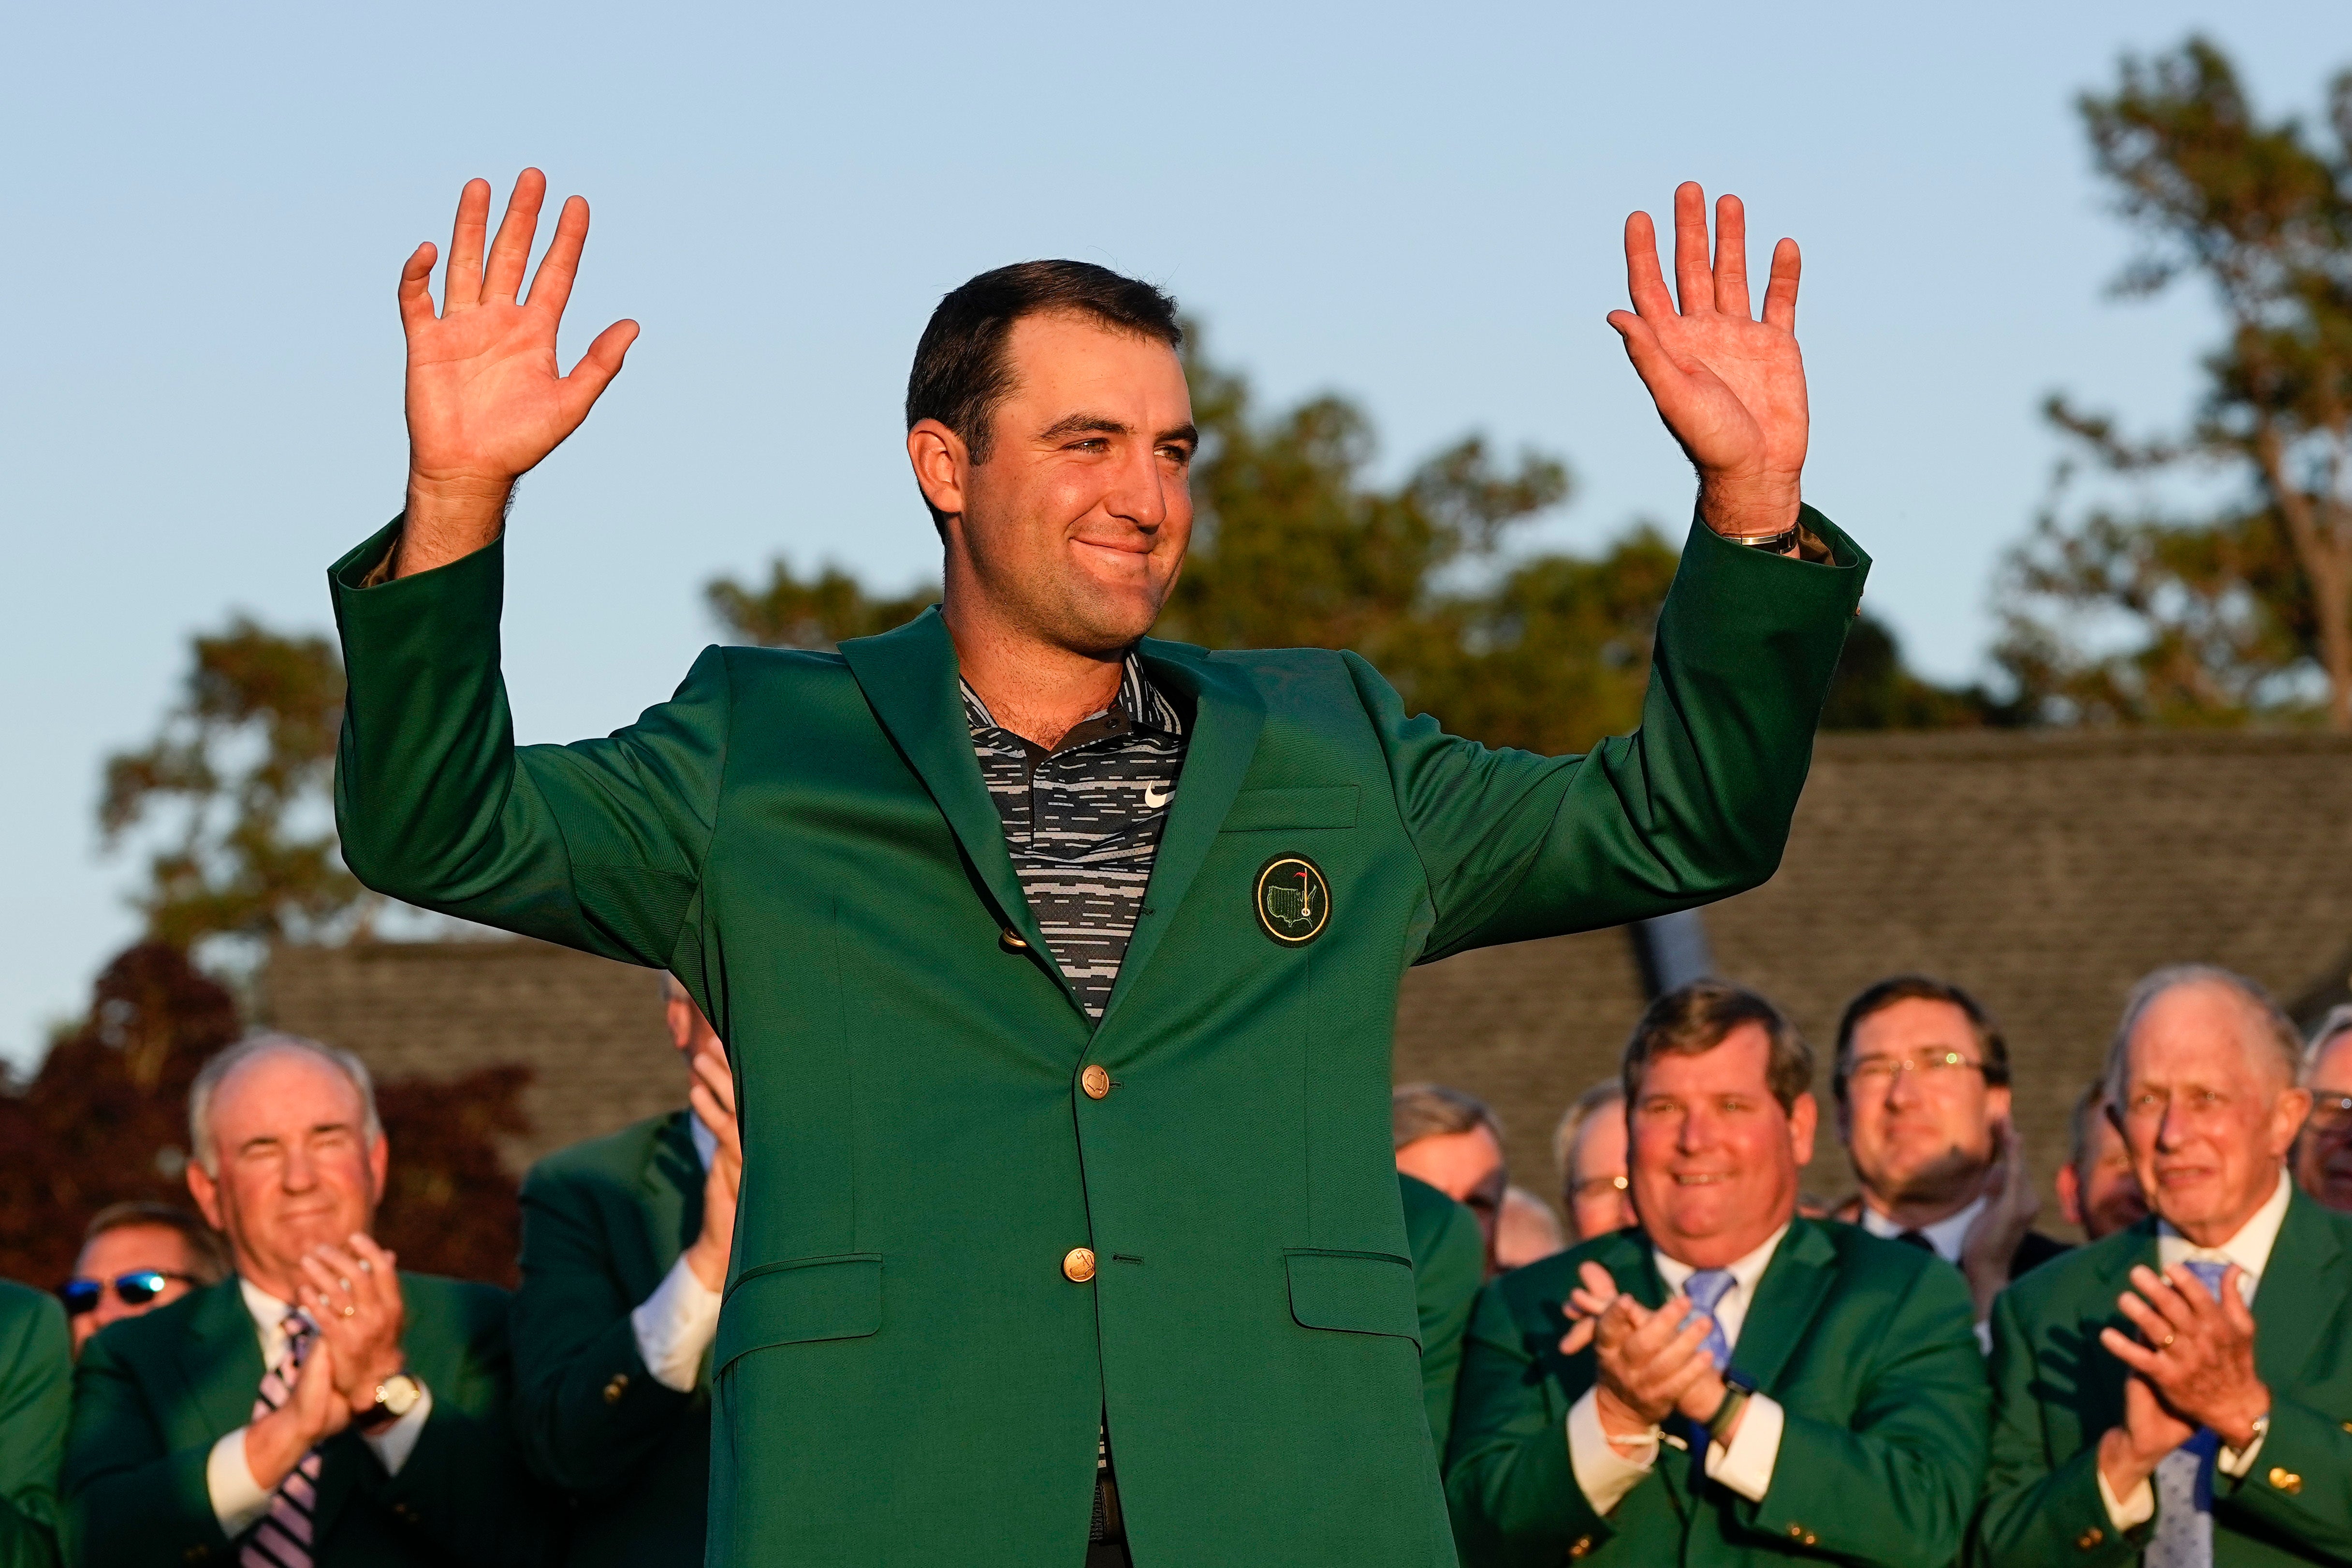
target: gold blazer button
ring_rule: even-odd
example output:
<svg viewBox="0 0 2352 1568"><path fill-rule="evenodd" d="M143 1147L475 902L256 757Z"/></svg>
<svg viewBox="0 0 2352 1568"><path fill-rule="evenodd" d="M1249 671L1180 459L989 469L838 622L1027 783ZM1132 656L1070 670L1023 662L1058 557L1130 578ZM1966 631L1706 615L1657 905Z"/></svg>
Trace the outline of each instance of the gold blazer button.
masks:
<svg viewBox="0 0 2352 1568"><path fill-rule="evenodd" d="M1001 949L1009 954L1020 954L1029 951L1029 943L1013 928L1007 927L1001 931L999 940Z"/></svg>
<svg viewBox="0 0 2352 1568"><path fill-rule="evenodd" d="M2281 1467L2274 1467L2269 1471L2268 1479L2273 1487L2292 1495L2299 1495L2303 1485L2302 1477Z"/></svg>
<svg viewBox="0 0 2352 1568"><path fill-rule="evenodd" d="M1081 1074L1081 1085L1087 1097L1099 1101L1106 1098L1111 1091L1112 1083L1107 1070L1098 1064L1088 1064Z"/></svg>
<svg viewBox="0 0 2352 1568"><path fill-rule="evenodd" d="M1062 1270L1067 1279L1074 1282L1085 1283L1095 1277L1097 1265L1096 1254L1090 1248L1079 1247L1069 1249L1062 1261Z"/></svg>

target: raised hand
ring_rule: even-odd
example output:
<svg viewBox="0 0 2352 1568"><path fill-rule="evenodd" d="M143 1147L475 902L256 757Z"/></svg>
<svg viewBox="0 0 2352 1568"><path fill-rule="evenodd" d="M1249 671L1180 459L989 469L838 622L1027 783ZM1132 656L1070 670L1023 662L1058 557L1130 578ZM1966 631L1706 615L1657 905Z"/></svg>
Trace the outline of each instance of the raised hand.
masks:
<svg viewBox="0 0 2352 1568"><path fill-rule="evenodd" d="M2156 1472L2158 1462L2195 1434L2195 1427L2170 1413L2147 1381L2134 1374L2126 1379L2124 1422L2103 1435L2097 1451L2099 1467L2118 1500L2124 1499Z"/></svg>
<svg viewBox="0 0 2352 1568"><path fill-rule="evenodd" d="M1653 224L1645 212L1631 214L1624 228L1629 288L1634 309L1608 315L1664 422L1699 473L1701 517L1720 535L1751 538L1781 534L1796 522L1810 423L1802 363L1793 329L1801 263L1797 243L1783 237L1774 249L1760 322L1752 316L1746 259L1744 210L1737 197L1726 195L1717 202L1716 247L1710 267L1704 193L1696 183L1684 183L1675 193L1675 266L1679 309L1661 274Z"/></svg>
<svg viewBox="0 0 2352 1568"><path fill-rule="evenodd" d="M717 1147L706 1181L701 1230L687 1253L687 1262L705 1289L716 1291L723 1286L730 1260L742 1158L731 1073L725 1058L714 1051L697 1051L691 1059L690 1107L696 1117L713 1134Z"/></svg>
<svg viewBox="0 0 2352 1568"><path fill-rule="evenodd" d="M407 347L405 409L411 445L406 520L395 571L403 576L446 563L481 547L497 536L513 484L577 428L618 371L639 329L631 319L614 323L596 338L568 376L559 372L556 338L590 225L587 204L576 194L564 202L554 237L524 299L518 302L546 188L542 172L527 168L519 177L499 230L484 258L491 187L479 178L466 184L458 204L439 315L435 312L428 283L437 255L431 242L421 244L402 269L398 298Z"/></svg>
<svg viewBox="0 0 2352 1568"><path fill-rule="evenodd" d="M2026 1165L2024 1146L2011 1122L2004 1116L1993 1124L1997 1152L1984 1186L1985 1205L1969 1225L1962 1240L1960 1267L1970 1286L1979 1321L1989 1317L1994 1299L2008 1282L2011 1260L2039 1214L2040 1197Z"/></svg>
<svg viewBox="0 0 2352 1568"><path fill-rule="evenodd" d="M1628 1296L1618 1296L1598 1320L1596 1405L1603 1430L1613 1440L1635 1437L1659 1424L1700 1383L1716 1373L1713 1362L1702 1348L1711 1324L1705 1315L1694 1315L1688 1299L1678 1294L1653 1312Z"/></svg>
<svg viewBox="0 0 2352 1568"><path fill-rule="evenodd" d="M2270 1393L2258 1375L2253 1349L2255 1321L2241 1292L2242 1271L2232 1265L2223 1273L2218 1301L2185 1266L2177 1264L2162 1274L2140 1265L2128 1277L2137 1294L2124 1291L2117 1303L2146 1341L2138 1343L2112 1327L2101 1331L2101 1344L2151 1386L2172 1414L2193 1426L2210 1427L2231 1448L2242 1449L2252 1442L2257 1419L2270 1410Z"/></svg>
<svg viewBox="0 0 2352 1568"><path fill-rule="evenodd" d="M1599 1321L1621 1294L1614 1280L1601 1264L1589 1260L1579 1267L1580 1283L1571 1291L1562 1309L1570 1325L1559 1344L1561 1354L1573 1356L1592 1341Z"/></svg>
<svg viewBox="0 0 2352 1568"><path fill-rule="evenodd" d="M336 1386L354 1416L373 1407L377 1385L404 1368L404 1303L399 1289L395 1258L362 1234L353 1234L348 1249L326 1243L301 1259L306 1305L319 1326L320 1341L333 1350Z"/></svg>

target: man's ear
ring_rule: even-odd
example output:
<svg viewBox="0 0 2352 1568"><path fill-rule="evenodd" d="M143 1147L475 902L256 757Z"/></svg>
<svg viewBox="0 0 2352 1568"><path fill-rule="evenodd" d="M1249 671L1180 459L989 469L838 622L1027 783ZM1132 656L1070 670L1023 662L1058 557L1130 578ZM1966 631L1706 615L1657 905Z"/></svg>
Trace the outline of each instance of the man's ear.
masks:
<svg viewBox="0 0 2352 1568"><path fill-rule="evenodd" d="M2307 1088L2289 1088L2274 1102L2270 1154L2274 1158L2283 1158L2288 1154L2308 1118L2314 1097Z"/></svg>
<svg viewBox="0 0 2352 1568"><path fill-rule="evenodd" d="M195 1160L190 1160L185 1168L184 1176L190 1193L209 1226L215 1231L226 1231L220 1210L218 1183Z"/></svg>
<svg viewBox="0 0 2352 1568"><path fill-rule="evenodd" d="M1990 1085L1986 1090L1986 1113L1988 1124L1994 1125L2012 1119L2013 1095L2011 1088L2007 1085Z"/></svg>
<svg viewBox="0 0 2352 1568"><path fill-rule="evenodd" d="M1800 1168L1809 1165L1815 1155L1815 1143L1818 1127L1818 1106L1815 1098L1809 1091L1797 1096L1791 1104L1789 1114L1789 1126L1794 1162Z"/></svg>
<svg viewBox="0 0 2352 1568"><path fill-rule="evenodd" d="M2060 1166L2055 1174L2055 1186L2063 1215L2067 1222L2079 1228L2084 1224L2079 1175L2070 1160Z"/></svg>
<svg viewBox="0 0 2352 1568"><path fill-rule="evenodd" d="M970 466L970 454L961 437L938 420L927 418L918 422L907 434L907 450L918 484L929 506L942 514L960 515L965 510L965 476Z"/></svg>
<svg viewBox="0 0 2352 1568"><path fill-rule="evenodd" d="M383 1195L388 1166L388 1139L380 1132L372 1142L368 1153L368 1164L371 1176L372 1187L368 1229L373 1232L373 1209Z"/></svg>

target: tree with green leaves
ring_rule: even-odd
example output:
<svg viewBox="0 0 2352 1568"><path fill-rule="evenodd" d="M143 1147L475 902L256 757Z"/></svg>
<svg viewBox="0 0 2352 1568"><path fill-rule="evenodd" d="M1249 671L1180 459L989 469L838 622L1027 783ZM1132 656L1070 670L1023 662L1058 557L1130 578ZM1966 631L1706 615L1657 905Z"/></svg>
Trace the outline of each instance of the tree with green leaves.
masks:
<svg viewBox="0 0 2352 1568"><path fill-rule="evenodd" d="M99 814L104 842L113 849L135 838L160 839L147 857L147 885L135 896L152 938L186 948L214 937L320 939L343 936L363 926L378 903L341 863L328 801L344 695L344 674L333 642L321 635L282 635L240 614L221 633L196 635L182 695L151 743L108 758Z"/></svg>
<svg viewBox="0 0 2352 1568"><path fill-rule="evenodd" d="M2170 55L2124 60L2116 90L2079 102L2098 170L2146 246L2112 287L2122 298L2147 298L2189 276L2204 279L2222 309L2228 335L2204 360L2205 392L2189 426L2174 434L2132 439L2112 419L2053 396L2045 413L2074 448L2056 472L2052 504L2004 567L2005 597L2013 604L1997 656L2041 716L2087 721L2209 724L2322 715L2331 728L2352 731L2352 69L2334 78L2324 135L2294 117L2263 120L2227 57L2210 40L2193 37ZM2064 509L2084 471L2132 482L2192 467L2236 476L2238 497L2206 516L2171 516L2156 504L2093 505L2077 517Z"/></svg>

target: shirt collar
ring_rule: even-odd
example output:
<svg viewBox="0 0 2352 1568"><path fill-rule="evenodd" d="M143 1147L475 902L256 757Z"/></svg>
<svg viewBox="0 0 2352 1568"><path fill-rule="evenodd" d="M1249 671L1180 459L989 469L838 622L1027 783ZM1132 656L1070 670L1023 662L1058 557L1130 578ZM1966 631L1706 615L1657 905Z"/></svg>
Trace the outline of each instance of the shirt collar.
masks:
<svg viewBox="0 0 2352 1568"><path fill-rule="evenodd" d="M1901 1227L1873 1207L1866 1196L1863 1200L1861 1223L1867 1233L1892 1240L1914 1228L1931 1244L1937 1255L1948 1262L1958 1263L1968 1228L1986 1206L1987 1198L1980 1195L1954 1214L1926 1226L1912 1228Z"/></svg>
<svg viewBox="0 0 2352 1568"><path fill-rule="evenodd" d="M1087 716L1075 730L1114 711L1120 712L1133 727L1180 737L1183 732L1181 718L1174 706L1150 678L1138 653L1131 648L1123 659L1121 681L1111 706ZM970 684L960 677L959 683L969 726L975 730L998 727L985 704Z"/></svg>
<svg viewBox="0 0 2352 1568"><path fill-rule="evenodd" d="M2282 1165L2272 1195L2237 1231L2218 1249L2199 1248L2190 1242L2168 1222L2158 1223L2159 1266L2165 1268L2190 1260L2234 1264L2240 1268L2250 1284L2258 1281L2274 1246L2292 1196L2292 1185Z"/></svg>
<svg viewBox="0 0 2352 1568"><path fill-rule="evenodd" d="M1736 1284L1744 1297L1752 1299L1757 1285L1790 1225L1785 1223L1757 1249L1728 1265ZM1654 1246L1654 1260L1662 1281L1670 1292L1680 1292L1696 1270L1694 1266L1671 1258Z"/></svg>
<svg viewBox="0 0 2352 1568"><path fill-rule="evenodd" d="M691 1141L703 1170L707 1173L711 1169L717 1150L717 1136L699 1117L689 1113L688 1129Z"/></svg>

